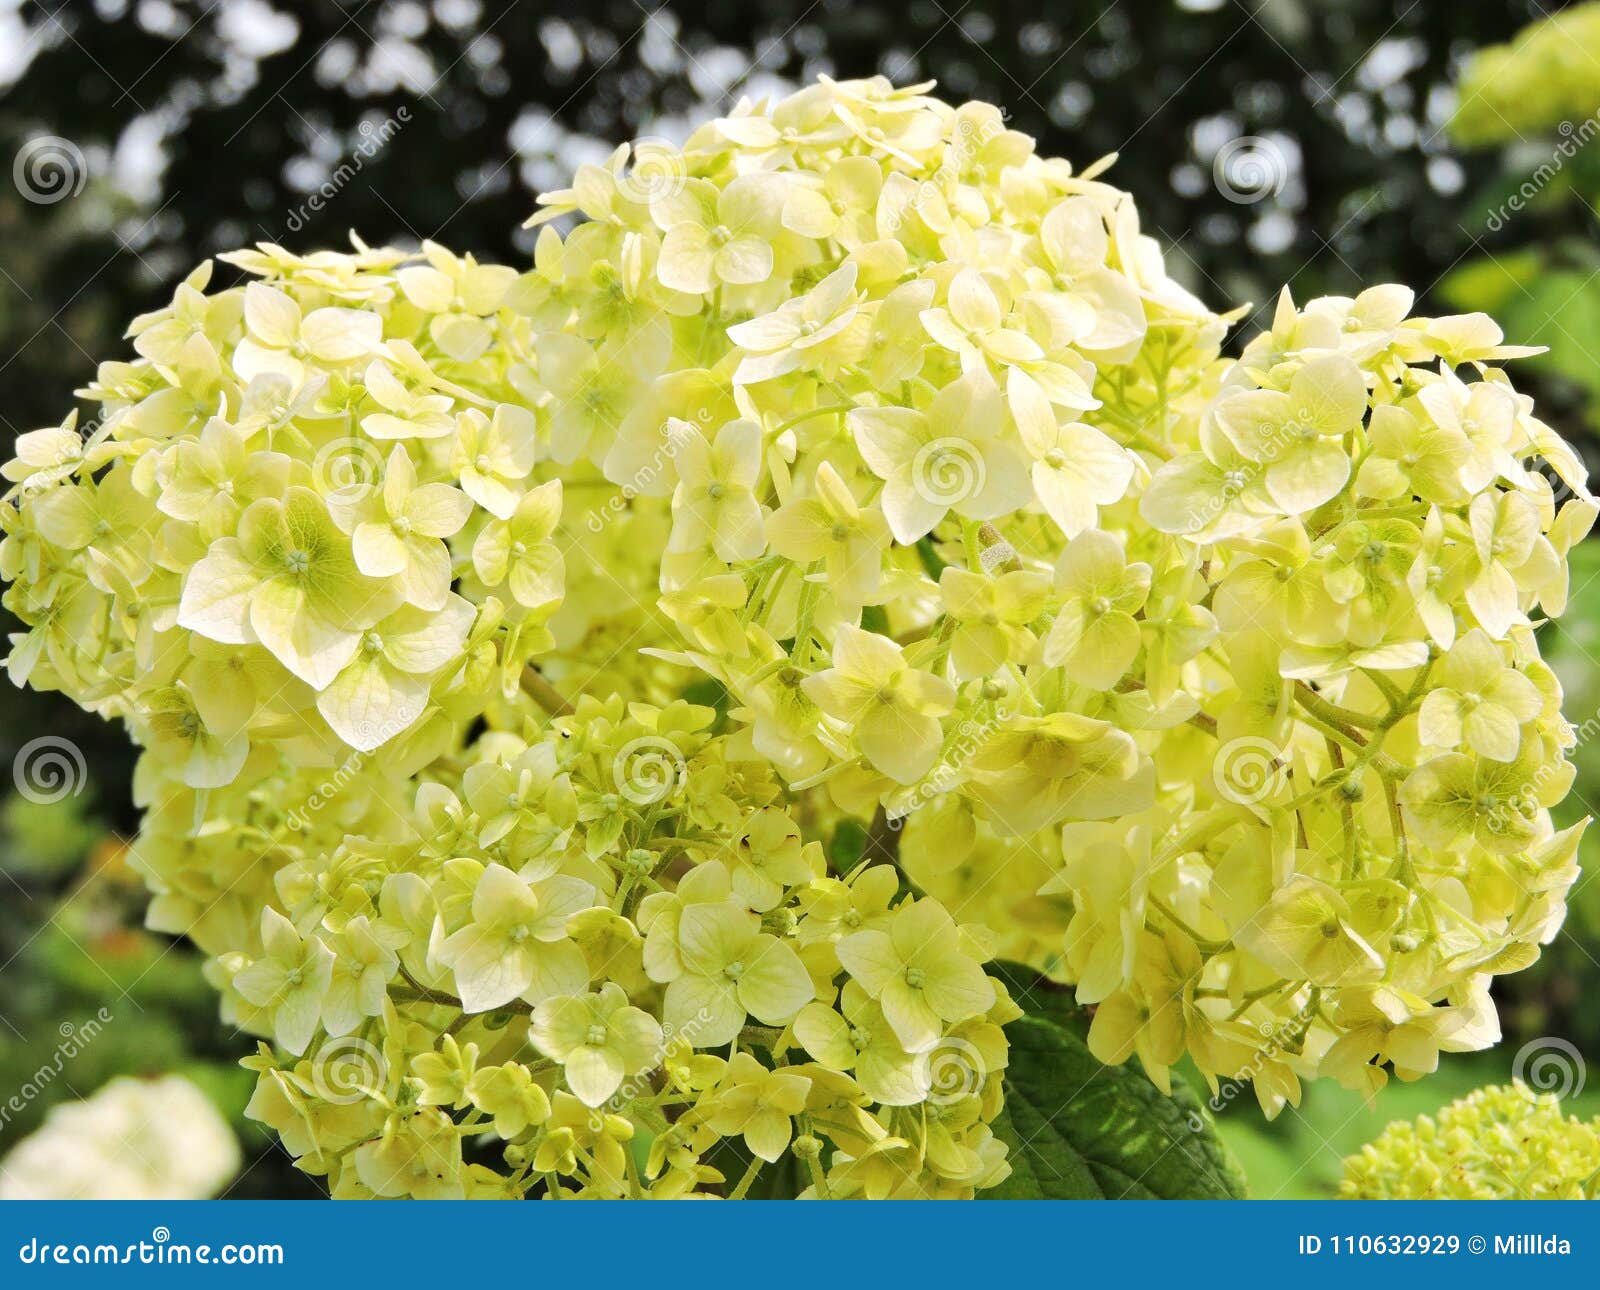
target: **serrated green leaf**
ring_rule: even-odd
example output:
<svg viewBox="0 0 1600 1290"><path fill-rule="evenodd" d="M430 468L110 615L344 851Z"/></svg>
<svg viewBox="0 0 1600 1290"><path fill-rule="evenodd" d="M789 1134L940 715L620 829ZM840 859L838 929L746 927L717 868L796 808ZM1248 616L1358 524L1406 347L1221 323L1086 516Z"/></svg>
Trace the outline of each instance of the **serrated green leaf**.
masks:
<svg viewBox="0 0 1600 1290"><path fill-rule="evenodd" d="M1070 995L1022 969L1003 964L998 970L1027 1014L1005 1027L1011 1047L1005 1082L1006 1108L993 1129L1008 1144L1013 1172L1004 1185L980 1194L991 1199L1231 1199L1245 1196L1243 1173L1215 1132L1207 1109L1188 1087L1178 1084L1171 1095L1162 1094L1135 1066L1108 1067L1093 1056L1085 1043L1089 1016L1071 1002Z"/></svg>

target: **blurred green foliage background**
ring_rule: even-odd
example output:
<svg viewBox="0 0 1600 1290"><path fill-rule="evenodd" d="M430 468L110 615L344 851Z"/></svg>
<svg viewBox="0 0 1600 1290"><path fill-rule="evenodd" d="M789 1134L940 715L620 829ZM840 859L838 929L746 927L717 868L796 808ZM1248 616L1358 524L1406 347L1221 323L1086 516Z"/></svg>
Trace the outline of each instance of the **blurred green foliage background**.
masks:
<svg viewBox="0 0 1600 1290"><path fill-rule="evenodd" d="M636 134L674 135L733 101L826 74L938 79L946 96L990 99L1049 152L1084 162L1117 151L1113 179L1136 194L1147 228L1167 245L1175 273L1216 306L1252 301L1241 332L1260 327L1282 283L1300 299L1396 279L1417 288L1422 312L1491 311L1513 342L1550 347L1517 371L1548 420L1600 461L1600 228L1600 5L1413 0L1126 0L1067 6L1041 0L599 1L576 9L547 0L56 0L0 0L0 162L15 159L12 184L0 182L0 436L58 422L100 358L121 357L125 321L159 304L201 257L259 239L301 250L342 243L351 228L373 243L438 239L486 258L525 260L531 244L519 228L537 192ZM42 806L13 797L0 806L0 1102L54 1061L67 1025L107 1007L116 1019L0 1123L1 1153L62 1098L85 1095L116 1073L184 1072L203 1085L239 1128L248 1163L229 1195L316 1195L242 1111L250 1081L235 1063L254 1045L220 1024L196 953L141 929L142 890L118 838L132 832L131 755L119 730L50 697L14 691L4 701L0 757L44 732L73 741L87 772L64 799ZM1523 1044L1557 1035L1600 1061L1600 883L1600 834L1590 836L1568 925L1536 966L1502 983L1503 1044L1412 1086L1390 1084L1374 1107L1324 1084L1269 1126L1242 1094L1220 1116L1258 1196L1330 1195L1341 1158L1395 1118L1430 1110L1484 1082L1506 1079ZM1572 816L1600 801L1600 600L1600 544L1575 556L1573 609L1547 644L1582 736ZM44 135L66 145L63 187L41 199L19 180L26 150ZM389 139L335 186L331 180L376 132ZM1242 142L1261 171L1239 175L1225 168ZM1572 1108L1585 1116L1600 1109L1600 1077Z"/></svg>

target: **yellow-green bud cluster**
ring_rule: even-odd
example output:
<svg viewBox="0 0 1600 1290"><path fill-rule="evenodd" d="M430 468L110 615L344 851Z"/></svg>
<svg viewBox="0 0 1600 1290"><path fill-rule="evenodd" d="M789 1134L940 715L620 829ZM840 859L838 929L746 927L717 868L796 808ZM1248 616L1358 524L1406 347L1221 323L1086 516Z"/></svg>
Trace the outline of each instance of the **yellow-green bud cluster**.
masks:
<svg viewBox="0 0 1600 1290"><path fill-rule="evenodd" d="M1461 75L1458 88L1459 101L1448 128L1459 142L1472 146L1514 142L1558 127L1563 138L1553 163L1555 169L1590 141L1597 127L1596 114L1600 112L1600 93L1594 74L1595 59L1600 56L1600 4L1589 2L1565 8L1557 15L1544 16L1523 28L1508 42L1475 50Z"/></svg>
<svg viewBox="0 0 1600 1290"><path fill-rule="evenodd" d="M1559 1099L1551 1093L1535 1093L1519 1081L1512 1084L1486 1087L1447 1105L1436 1115L1391 1124L1379 1138L1345 1161L1340 1196L1359 1199L1592 1199L1600 1195L1600 1120L1586 1123L1562 1113Z"/></svg>

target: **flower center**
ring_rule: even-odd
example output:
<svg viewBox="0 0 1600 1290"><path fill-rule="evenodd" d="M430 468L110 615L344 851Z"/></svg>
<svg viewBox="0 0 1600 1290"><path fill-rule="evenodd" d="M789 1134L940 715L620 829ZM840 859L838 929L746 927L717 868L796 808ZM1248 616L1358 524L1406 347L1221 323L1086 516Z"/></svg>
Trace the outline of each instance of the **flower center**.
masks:
<svg viewBox="0 0 1600 1290"><path fill-rule="evenodd" d="M586 1035L586 1042L589 1047L604 1047L607 1042L608 1034L605 1026L598 1024L593 1024L588 1027Z"/></svg>
<svg viewBox="0 0 1600 1290"><path fill-rule="evenodd" d="M912 966L905 969L904 980L911 989L919 989L923 986L925 979L924 970L916 966Z"/></svg>

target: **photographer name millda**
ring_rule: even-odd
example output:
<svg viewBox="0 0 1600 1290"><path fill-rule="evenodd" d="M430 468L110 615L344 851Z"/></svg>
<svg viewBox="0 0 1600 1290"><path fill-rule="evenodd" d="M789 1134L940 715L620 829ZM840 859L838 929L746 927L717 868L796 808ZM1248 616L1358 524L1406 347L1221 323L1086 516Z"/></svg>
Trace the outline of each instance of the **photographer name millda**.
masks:
<svg viewBox="0 0 1600 1290"><path fill-rule="evenodd" d="M1455 1234L1420 1235L1342 1234L1324 1238L1314 1234L1304 1233L1299 1236L1298 1249L1300 1254L1380 1254L1456 1254L1460 1253L1506 1255L1571 1255L1571 1241L1555 1234L1527 1233L1495 1235L1491 1242L1477 1235L1464 1239Z"/></svg>
<svg viewBox="0 0 1600 1290"><path fill-rule="evenodd" d="M1492 1243L1492 1253L1497 1254L1525 1255L1530 1254L1553 1255L1567 1255L1571 1253L1570 1241L1552 1234L1512 1234L1494 1236Z"/></svg>

